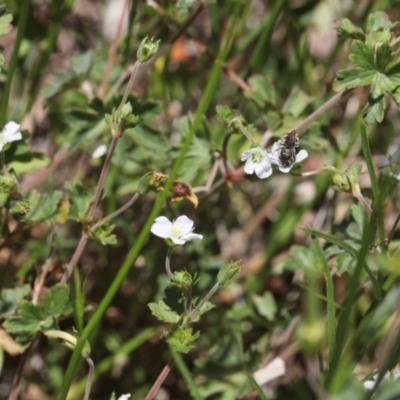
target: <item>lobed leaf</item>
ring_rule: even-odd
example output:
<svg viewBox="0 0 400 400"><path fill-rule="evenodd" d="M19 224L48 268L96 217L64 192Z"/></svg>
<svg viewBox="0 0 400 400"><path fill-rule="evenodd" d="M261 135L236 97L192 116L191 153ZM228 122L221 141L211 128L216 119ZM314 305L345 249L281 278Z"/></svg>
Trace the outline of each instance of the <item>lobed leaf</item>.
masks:
<svg viewBox="0 0 400 400"><path fill-rule="evenodd" d="M63 192L56 190L49 193L40 194L36 191L31 192L29 198L31 204L31 208L29 212L24 216L24 220L29 223L48 222L57 217L60 213L59 204L63 196Z"/></svg>
<svg viewBox="0 0 400 400"><path fill-rule="evenodd" d="M349 58L355 65L363 69L367 70L371 70L375 71L377 68L374 55L374 49L370 43L364 43L358 40L356 40L352 43Z"/></svg>
<svg viewBox="0 0 400 400"><path fill-rule="evenodd" d="M65 187L69 195L70 200L71 204L70 213L70 217L79 221L83 221L86 219L87 213L92 202L94 193L93 189L88 190L84 188L81 182L75 181L70 181L65 183Z"/></svg>
<svg viewBox="0 0 400 400"><path fill-rule="evenodd" d="M346 39L351 39L356 40L365 41L365 34L361 28L355 26L349 19L345 18L337 21L336 20L337 26L336 28L338 33L339 38Z"/></svg>
<svg viewBox="0 0 400 400"><path fill-rule="evenodd" d="M30 291L30 284L25 285L13 288L5 289L1 290L0 301L0 317L5 317L13 314L22 300Z"/></svg>
<svg viewBox="0 0 400 400"><path fill-rule="evenodd" d="M174 324L178 323L180 319L180 317L176 312L172 311L170 307L161 300L157 303L152 303L148 304L148 305L152 312L152 314L160 320L167 323Z"/></svg>

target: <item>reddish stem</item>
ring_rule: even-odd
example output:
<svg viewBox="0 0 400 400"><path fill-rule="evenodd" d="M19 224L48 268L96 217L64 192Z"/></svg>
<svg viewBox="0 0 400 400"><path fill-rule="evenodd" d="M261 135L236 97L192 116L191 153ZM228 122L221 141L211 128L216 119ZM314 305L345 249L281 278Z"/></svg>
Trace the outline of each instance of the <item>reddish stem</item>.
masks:
<svg viewBox="0 0 400 400"><path fill-rule="evenodd" d="M157 393L159 389L171 370L174 364L174 362L173 358L170 358L167 364L162 371L156 381L153 385L151 389L145 398L145 400L152 400Z"/></svg>

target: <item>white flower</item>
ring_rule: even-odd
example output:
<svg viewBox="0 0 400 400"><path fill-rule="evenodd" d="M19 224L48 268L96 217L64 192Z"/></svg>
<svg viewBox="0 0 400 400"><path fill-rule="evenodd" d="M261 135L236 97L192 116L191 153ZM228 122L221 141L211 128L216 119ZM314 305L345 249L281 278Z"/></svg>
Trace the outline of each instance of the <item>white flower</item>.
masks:
<svg viewBox="0 0 400 400"><path fill-rule="evenodd" d="M8 143L22 139L22 135L19 131L20 125L12 121L11 121L4 126L0 134L0 151L2 151L3 147Z"/></svg>
<svg viewBox="0 0 400 400"><path fill-rule="evenodd" d="M245 173L250 174L255 173L259 179L263 179L268 178L272 173L271 161L268 152L260 147L256 147L242 153L241 158L242 161L246 161L244 168Z"/></svg>
<svg viewBox="0 0 400 400"><path fill-rule="evenodd" d="M131 396L131 394L123 394L125 395L121 395L118 399L119 400L128 400Z"/></svg>
<svg viewBox="0 0 400 400"><path fill-rule="evenodd" d="M92 154L92 158L96 159L102 157L107 151L107 147L104 143L96 148Z"/></svg>
<svg viewBox="0 0 400 400"><path fill-rule="evenodd" d="M271 155L270 154L272 164L278 165L280 171L284 173L289 173L292 168L295 164L299 163L306 159L308 157L308 153L307 151L303 149L298 152L295 156L295 160L293 164L289 165L288 166L283 163L282 162L280 157L281 153L282 145L279 141L274 143L272 148Z"/></svg>
<svg viewBox="0 0 400 400"><path fill-rule="evenodd" d="M188 217L184 215L179 217L171 223L167 218L163 216L156 218L151 228L151 232L157 236L172 241L176 245L182 245L189 241L196 239L201 239L204 237L198 234L192 233L193 229L193 221L188 218Z"/></svg>

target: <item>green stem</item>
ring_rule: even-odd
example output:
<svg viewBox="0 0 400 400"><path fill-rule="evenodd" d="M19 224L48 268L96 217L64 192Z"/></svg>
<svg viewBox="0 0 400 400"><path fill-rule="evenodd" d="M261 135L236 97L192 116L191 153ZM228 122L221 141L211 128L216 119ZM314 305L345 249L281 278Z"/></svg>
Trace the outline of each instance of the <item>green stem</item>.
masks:
<svg viewBox="0 0 400 400"><path fill-rule="evenodd" d="M335 310L334 293L334 286L332 277L331 272L327 263L325 257L317 240L315 238L314 243L314 247L325 277L326 285L327 307L327 319L328 341L328 357L331 361L333 356L336 342Z"/></svg>
<svg viewBox="0 0 400 400"><path fill-rule="evenodd" d="M13 50L10 60L7 76L7 80L2 95L2 100L0 110L0 126L4 126L6 121L6 117L11 87L13 76L17 65L20 46L25 32L29 11L30 4L30 0L25 0L20 3L20 10L18 24L18 29L16 39L14 43Z"/></svg>
<svg viewBox="0 0 400 400"><path fill-rule="evenodd" d="M374 211L369 222L365 224L363 231L362 246L358 254L356 266L354 270L347 288L347 295L344 302L343 311L340 316L336 332L336 345L334 349L334 353L332 357L330 357L329 372L326 381L326 386L334 391L335 381L335 376L339 367L340 361L346 362L342 356L347 344L351 338L349 336L351 314L353 309L354 310L356 294L359 288L359 284L362 272L365 266L369 248L374 239L374 226L376 215Z"/></svg>
<svg viewBox="0 0 400 400"><path fill-rule="evenodd" d="M380 241L383 243L385 239L385 231L383 215L382 211L379 206L381 203L381 191L379 188L371 153L365 125L364 123L360 123L360 128L362 144L362 148L368 171L370 177L371 185L374 197L374 207L377 211L377 216L379 229Z"/></svg>
<svg viewBox="0 0 400 400"><path fill-rule="evenodd" d="M230 48L236 23L239 17L242 6L241 2L235 3L235 10L234 17L228 31L227 39L214 64L207 85L195 114L193 123L170 174L164 191L162 191L156 201L150 214L135 243L118 272L105 295L83 331L80 337L73 353L63 380L60 392L59 400L65 400L79 361L82 348L91 333L97 326L129 272L133 263L140 253L147 239L152 224L154 220L158 215L168 195L168 191L177 175L180 169L185 156L189 149L198 128L211 104L217 90L223 66Z"/></svg>
<svg viewBox="0 0 400 400"><path fill-rule="evenodd" d="M191 318L196 316L196 315L204 304L208 301L219 288L220 286L219 282L217 282L207 294L200 302L193 311L188 314L187 318L188 320Z"/></svg>
<svg viewBox="0 0 400 400"><path fill-rule="evenodd" d="M173 280L174 282L174 275L171 270L170 267L170 259L172 252L172 247L169 247L168 250L165 262L165 265L166 271L168 275L172 282Z"/></svg>
<svg viewBox="0 0 400 400"><path fill-rule="evenodd" d="M123 97L119 106L116 112L116 114L120 113L122 108L124 105L131 91L134 81L140 65L141 63L138 61L136 61L133 68L128 84L126 87Z"/></svg>
<svg viewBox="0 0 400 400"><path fill-rule="evenodd" d="M84 396L84 400L89 400L90 391L91 389L94 371L94 364L91 358L87 356L86 360L89 366L89 371L88 376L85 393Z"/></svg>

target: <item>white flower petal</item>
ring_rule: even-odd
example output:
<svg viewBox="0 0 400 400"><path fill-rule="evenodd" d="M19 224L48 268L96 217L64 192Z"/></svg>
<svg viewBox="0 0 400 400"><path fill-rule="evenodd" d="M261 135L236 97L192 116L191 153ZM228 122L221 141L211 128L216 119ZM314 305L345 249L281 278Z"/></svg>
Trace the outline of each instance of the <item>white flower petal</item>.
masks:
<svg viewBox="0 0 400 400"><path fill-rule="evenodd" d="M173 224L175 226L179 226L180 228L180 236L182 236L188 233L192 230L194 224L193 221L186 216L184 215L180 216L179 216Z"/></svg>
<svg viewBox="0 0 400 400"><path fill-rule="evenodd" d="M253 149L246 151L242 153L241 157L241 161L245 161L249 159L254 152L253 150L252 152Z"/></svg>
<svg viewBox="0 0 400 400"><path fill-rule="evenodd" d="M368 381L365 381L364 384L364 388L369 390L373 390L376 384L376 382L372 380Z"/></svg>
<svg viewBox="0 0 400 400"><path fill-rule="evenodd" d="M248 174L253 174L255 170L254 164L252 160L250 159L248 159L244 167L244 172Z"/></svg>
<svg viewBox="0 0 400 400"><path fill-rule="evenodd" d="M11 121L4 126L0 133L0 152L6 144L15 141L20 140L22 139L22 135L19 131L20 125L12 121Z"/></svg>
<svg viewBox="0 0 400 400"><path fill-rule="evenodd" d="M170 238L174 244L181 245L185 244L186 241L185 240L181 238L173 237L171 236Z"/></svg>
<svg viewBox="0 0 400 400"><path fill-rule="evenodd" d="M254 165L255 172L258 178L263 179L267 178L268 177L272 174L272 169L270 163L266 164L259 163Z"/></svg>
<svg viewBox="0 0 400 400"><path fill-rule="evenodd" d="M283 173L289 173L292 168L294 164L289 166L285 167L281 164L279 164L279 170Z"/></svg>
<svg viewBox="0 0 400 400"><path fill-rule="evenodd" d="M189 233L185 235L180 238L185 241L189 241L197 239L203 239L203 235L193 233Z"/></svg>
<svg viewBox="0 0 400 400"><path fill-rule="evenodd" d="M306 159L308 156L308 152L306 150L302 149L302 151L301 149L297 155L296 154L296 159L295 163L299 163Z"/></svg>
<svg viewBox="0 0 400 400"><path fill-rule="evenodd" d="M14 141L21 140L22 138L22 134L19 132L15 133L14 132L13 136L9 137L7 141L9 142L9 143Z"/></svg>
<svg viewBox="0 0 400 400"><path fill-rule="evenodd" d="M185 215L179 217L172 223L164 216L157 217L151 228L151 232L157 236L162 238L171 240L174 244L178 245L183 245L187 241L197 239L202 239L204 236L192 233L193 227L193 221Z"/></svg>
<svg viewBox="0 0 400 400"><path fill-rule="evenodd" d="M128 400L131 396L131 394L123 394L125 395L121 395L117 400Z"/></svg>
<svg viewBox="0 0 400 400"><path fill-rule="evenodd" d="M104 143L96 148L92 154L92 158L96 159L102 157L107 151L107 147Z"/></svg>
<svg viewBox="0 0 400 400"><path fill-rule="evenodd" d="M172 223L166 217L162 216L161 216L157 218L156 218L151 228L151 232L157 236L161 237L162 238L169 238L171 237L172 229Z"/></svg>
<svg viewBox="0 0 400 400"><path fill-rule="evenodd" d="M8 138L12 136L17 133L18 133L20 127L21 126L13 121L8 122L3 129L3 131L5 138Z"/></svg>
<svg viewBox="0 0 400 400"><path fill-rule="evenodd" d="M248 150L242 153L241 159L242 161L247 160L244 167L244 172L248 174L256 173L257 176L261 179L266 178L272 174L271 162L270 157L268 152L260 147L259 147Z"/></svg>

